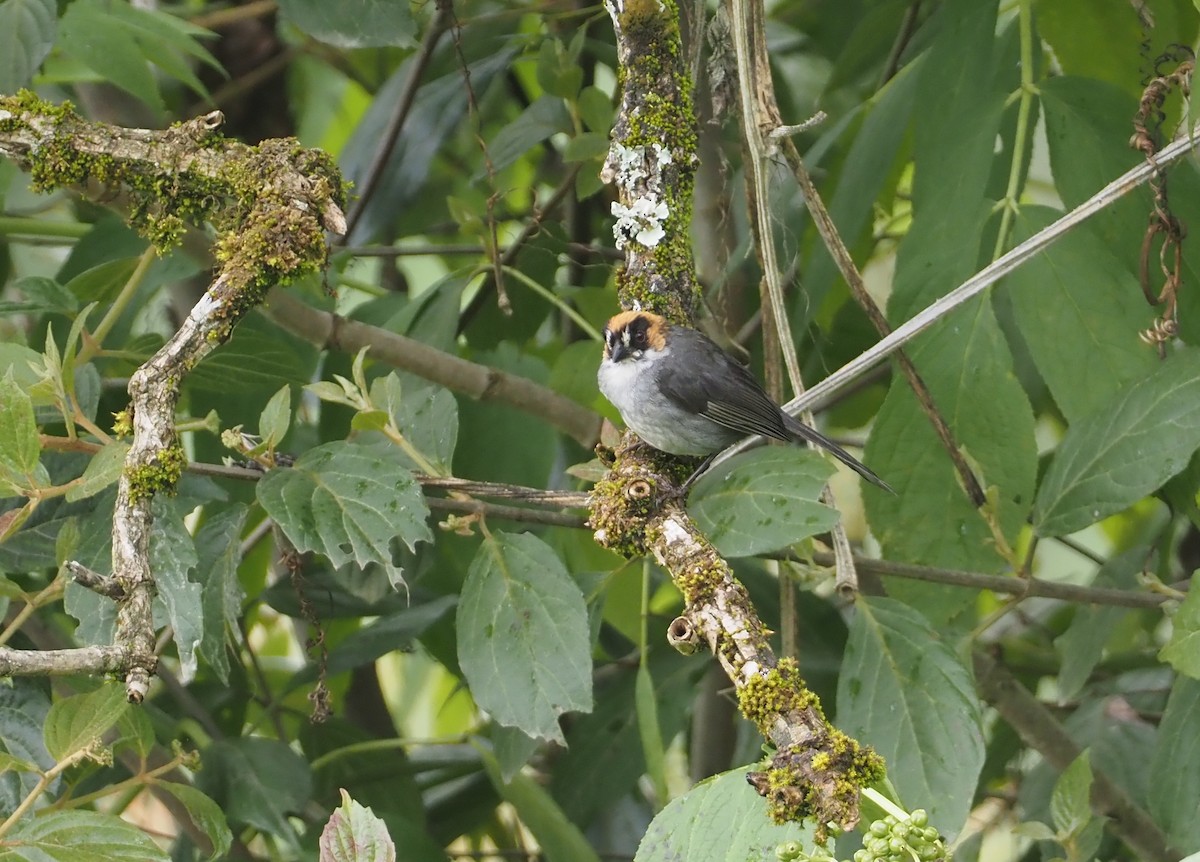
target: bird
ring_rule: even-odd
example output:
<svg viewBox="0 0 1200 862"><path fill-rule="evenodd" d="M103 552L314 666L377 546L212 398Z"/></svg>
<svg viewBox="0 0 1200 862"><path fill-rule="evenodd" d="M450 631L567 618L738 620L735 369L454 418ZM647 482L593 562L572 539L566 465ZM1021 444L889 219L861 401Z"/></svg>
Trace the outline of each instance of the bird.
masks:
<svg viewBox="0 0 1200 862"><path fill-rule="evenodd" d="M787 414L770 398L753 374L702 332L686 326L675 324L652 312L635 310L616 313L605 326L603 356L597 375L600 390L617 409L626 425L651 447L673 455L711 456L748 435L756 434L788 442L810 442L825 449L869 482L894 494L892 486L826 436Z"/></svg>

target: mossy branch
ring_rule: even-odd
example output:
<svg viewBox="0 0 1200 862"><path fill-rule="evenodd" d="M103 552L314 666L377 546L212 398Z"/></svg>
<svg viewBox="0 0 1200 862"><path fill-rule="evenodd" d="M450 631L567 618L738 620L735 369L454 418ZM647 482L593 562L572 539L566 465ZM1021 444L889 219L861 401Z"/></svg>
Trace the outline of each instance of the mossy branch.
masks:
<svg viewBox="0 0 1200 862"><path fill-rule="evenodd" d="M127 696L137 703L144 697L157 664L152 608L156 588L149 560L153 496L172 492L187 462L174 429L174 415L184 377L206 355L229 338L236 323L263 298L267 289L324 267L327 254L325 231L341 234L345 229L343 184L329 155L302 147L292 139L273 140L254 147L225 139L217 131L224 117L216 111L161 131L126 129L84 120L67 104L55 106L26 91L12 97L0 97L0 152L29 171L38 190L66 187L128 194L130 222L161 249L178 241L186 224L211 223L217 231L215 254L219 264L214 280L175 335L129 379L132 439L119 485L113 525L113 579L120 590L114 646L125 653L124 672ZM109 664L97 665L95 673L114 670Z"/></svg>
<svg viewBox="0 0 1200 862"><path fill-rule="evenodd" d="M597 484L592 495L590 523L600 544L629 556L650 552L669 573L685 598L684 614L671 624L668 640L686 653L702 642L708 644L737 690L741 710L776 748L764 770L750 775L751 784L769 801L771 816L779 822L813 817L820 832L831 822L847 829L859 821L859 789L882 775L881 759L832 727L792 663L778 660L768 642L769 634L730 567L697 529L681 505L679 487L694 465L641 446L619 451L606 478ZM697 160L696 122L681 48L678 10L673 0L606 0L616 30L622 87L620 108L602 178L617 185L617 246L625 251L625 268L618 276L619 299L624 308L640 307L690 324L699 300L690 240L693 174Z"/></svg>

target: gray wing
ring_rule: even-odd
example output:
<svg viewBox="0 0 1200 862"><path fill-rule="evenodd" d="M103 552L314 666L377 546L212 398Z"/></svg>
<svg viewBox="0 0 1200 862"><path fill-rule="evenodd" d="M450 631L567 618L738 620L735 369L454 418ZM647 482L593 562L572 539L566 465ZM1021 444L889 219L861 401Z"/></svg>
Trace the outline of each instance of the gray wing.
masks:
<svg viewBox="0 0 1200 862"><path fill-rule="evenodd" d="M894 489L875 473L826 436L785 413L770 399L753 374L704 336L691 331L675 330L675 337L686 336L688 354L698 357L696 364L660 372L659 383L665 394L683 404L686 408L744 436L756 434L785 441L806 440L824 448L870 482L892 493ZM717 380L729 381L724 385L716 385Z"/></svg>
<svg viewBox="0 0 1200 862"><path fill-rule="evenodd" d="M792 439L780 410L764 391L755 376L706 337L694 331L675 329L672 338L687 341L680 351L696 357L696 362L683 367L677 361L659 373L659 385L667 396L679 402L684 407L744 436L757 434L785 441Z"/></svg>

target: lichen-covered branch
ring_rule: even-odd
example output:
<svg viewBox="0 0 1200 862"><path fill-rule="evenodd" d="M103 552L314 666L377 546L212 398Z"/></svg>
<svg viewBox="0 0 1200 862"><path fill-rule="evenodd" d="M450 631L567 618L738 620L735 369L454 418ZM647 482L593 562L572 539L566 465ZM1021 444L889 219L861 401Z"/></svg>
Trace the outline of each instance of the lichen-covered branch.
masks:
<svg viewBox="0 0 1200 862"><path fill-rule="evenodd" d="M149 560L153 496L173 490L187 462L174 428L174 413L184 377L203 357L229 338L236 323L276 284L283 284L323 266L326 258L325 230L340 234L345 228L342 181L328 155L301 147L293 140L273 140L254 147L223 139L216 131L224 118L217 111L162 131L126 129L85 121L68 105L54 106L27 92L0 99L0 152L31 172L36 188L90 187L129 195L130 222L161 248L178 241L186 223L212 223L217 231L215 253L219 266L215 279L174 336L129 379L131 402L122 429L133 436L118 488L113 527L113 577L122 592L117 615L116 647L124 651L126 692L135 703L143 699L157 663L152 612L155 584Z"/></svg>
<svg viewBox="0 0 1200 862"><path fill-rule="evenodd" d="M764 769L750 776L752 785L768 800L772 817L779 822L813 817L820 832L831 822L848 829L858 821L859 788L882 776L881 760L829 725L792 661L778 660L769 644L768 633L730 567L694 525L681 505L679 487L695 465L642 447L619 451L606 478L595 485L590 520L598 543L629 556L650 552L669 573L685 598L685 612L669 627L668 640L685 653L706 642L735 686L740 708L777 750ZM681 51L678 11L672 0L607 0L616 31L622 83L621 104L602 178L616 185L617 246L625 252L625 270L618 276L619 298L624 308L639 306L684 323L691 323L698 298L690 240L693 177L697 143L690 88Z"/></svg>

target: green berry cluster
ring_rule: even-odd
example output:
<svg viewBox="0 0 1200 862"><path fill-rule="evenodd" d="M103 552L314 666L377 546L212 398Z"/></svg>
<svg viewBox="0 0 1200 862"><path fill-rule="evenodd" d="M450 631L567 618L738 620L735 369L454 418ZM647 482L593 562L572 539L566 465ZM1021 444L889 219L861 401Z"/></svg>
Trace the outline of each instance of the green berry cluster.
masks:
<svg viewBox="0 0 1200 862"><path fill-rule="evenodd" d="M949 862L951 856L936 829L928 824L928 816L925 810L917 809L903 820L891 815L871 823L864 838L864 847L854 853L853 862ZM827 850L819 847L808 853L799 842L791 841L776 846L776 858L782 862L837 862Z"/></svg>
<svg viewBox="0 0 1200 862"><path fill-rule="evenodd" d="M942 862L950 859L950 854L942 841L937 829L929 825L927 812L921 808L912 812L907 819L901 820L892 815L872 822L864 839L864 846L854 854L853 862Z"/></svg>

